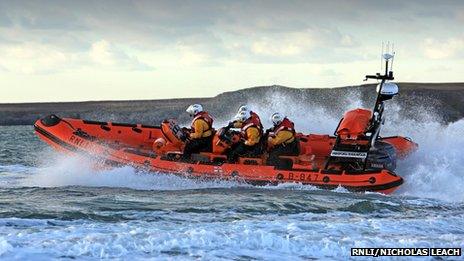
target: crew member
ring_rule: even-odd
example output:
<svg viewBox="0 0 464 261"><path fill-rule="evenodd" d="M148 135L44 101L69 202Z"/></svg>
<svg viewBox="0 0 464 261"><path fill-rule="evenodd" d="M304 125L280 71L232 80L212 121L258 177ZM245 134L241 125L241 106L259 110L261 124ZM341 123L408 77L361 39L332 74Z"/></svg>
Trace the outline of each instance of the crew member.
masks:
<svg viewBox="0 0 464 261"><path fill-rule="evenodd" d="M242 111L249 111L252 118L254 118L255 121L259 122L261 130L263 130L264 129L262 124L261 123L260 116L259 118L258 114L253 111L250 110L248 105L243 105L239 107L238 112L239 114Z"/></svg>
<svg viewBox="0 0 464 261"><path fill-rule="evenodd" d="M192 117L193 117L183 153L183 158L189 158L193 153L206 152L211 152L212 148L213 128L212 129L213 122L213 118L207 113L209 112L204 111L202 105L198 104L193 104L188 107L186 111Z"/></svg>
<svg viewBox="0 0 464 261"><path fill-rule="evenodd" d="M235 117L234 126L241 128L240 137L240 142L233 145L228 154L228 158L229 162L233 162L237 161L238 157L242 156L251 157L258 156L261 152L261 145L260 141L263 133L262 134L261 122L259 121L259 117L252 117L249 110L240 111Z"/></svg>
<svg viewBox="0 0 464 261"><path fill-rule="evenodd" d="M296 137L294 127L294 123L282 114L277 112L271 116L271 120L274 125L270 130L268 141L268 145L269 157L267 163L269 165L277 165L279 162L279 156L294 156L299 154L299 143Z"/></svg>

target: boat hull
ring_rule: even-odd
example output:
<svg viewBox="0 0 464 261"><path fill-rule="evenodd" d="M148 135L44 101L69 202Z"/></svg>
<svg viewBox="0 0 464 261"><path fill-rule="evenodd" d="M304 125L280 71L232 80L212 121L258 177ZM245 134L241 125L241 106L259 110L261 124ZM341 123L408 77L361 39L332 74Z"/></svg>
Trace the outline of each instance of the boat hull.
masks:
<svg viewBox="0 0 464 261"><path fill-rule="evenodd" d="M298 183L326 189L333 189L341 186L350 191L356 191L360 192L369 191L387 194L391 193L403 183L403 179L391 171L383 169L370 171L354 172L339 170L326 170L315 167L316 165L303 165L295 164L291 170L278 169L273 166L260 165L260 159L243 159L238 163L216 162L214 160L206 162L201 161L182 161L175 157L169 157L165 155L157 155L150 150L153 140L162 135L160 127L130 124L121 124L115 123L86 121L78 119L59 119L55 121L39 120L34 125L36 133L41 139L59 151L68 154L79 154L106 165L115 166L129 165L138 168L148 170L154 173L170 173L191 178L235 180L256 185L275 185L283 183ZM324 145L315 149L325 150ZM214 155L206 154L202 157L211 157ZM327 144L330 144L330 137Z"/></svg>

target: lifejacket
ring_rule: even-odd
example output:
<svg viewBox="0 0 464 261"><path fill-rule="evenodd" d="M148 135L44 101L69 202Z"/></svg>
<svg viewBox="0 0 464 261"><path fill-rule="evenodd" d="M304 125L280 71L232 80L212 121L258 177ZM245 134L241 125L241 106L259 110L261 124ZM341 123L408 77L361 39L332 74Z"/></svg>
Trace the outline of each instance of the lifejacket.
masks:
<svg viewBox="0 0 464 261"><path fill-rule="evenodd" d="M259 117L256 115L258 114L252 113L257 116L252 116L244 122L243 123L241 129L241 136L246 140L248 139L247 130L248 128L253 127L257 128L260 134L260 138L261 136L262 138L263 130Z"/></svg>
<svg viewBox="0 0 464 261"><path fill-rule="evenodd" d="M204 111L197 113L194 117L191 123L191 132L193 133L195 132L195 128L194 124L196 120L200 119L204 120L207 124L208 125L208 129L206 130L204 130L204 132L212 130L213 123L213 119L209 114L208 112Z"/></svg>
<svg viewBox="0 0 464 261"><path fill-rule="evenodd" d="M254 119L259 122L259 126L261 130L263 130L263 126L261 122L260 117L255 112L251 111L250 110L250 114L252 118L256 118Z"/></svg>
<svg viewBox="0 0 464 261"><path fill-rule="evenodd" d="M283 121L279 124L274 127L272 132L276 135L281 131L283 131L283 130L291 132L294 135L286 141L284 141L284 143L288 143L288 141L293 141L295 137L295 132L296 134L294 127L294 123L287 118L285 117Z"/></svg>

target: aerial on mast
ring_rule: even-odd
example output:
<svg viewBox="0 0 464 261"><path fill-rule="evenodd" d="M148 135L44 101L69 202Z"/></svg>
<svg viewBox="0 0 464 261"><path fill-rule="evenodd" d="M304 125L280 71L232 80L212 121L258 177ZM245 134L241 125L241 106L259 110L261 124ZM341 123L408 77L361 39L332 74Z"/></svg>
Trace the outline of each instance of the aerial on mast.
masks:
<svg viewBox="0 0 464 261"><path fill-rule="evenodd" d="M399 89L396 83L388 82L394 80L393 72L392 67L395 54L393 49L393 45L388 42L386 43L384 51L384 43L382 43L382 53L381 57L382 63L385 65L384 70L385 68L384 74L378 73L374 75L366 75L365 80L372 79L380 80L380 82L377 86L377 97L372 116L370 129L371 147L374 147L375 141L377 139L380 132L380 128L384 121L383 110L384 112L384 101L391 99L398 93Z"/></svg>

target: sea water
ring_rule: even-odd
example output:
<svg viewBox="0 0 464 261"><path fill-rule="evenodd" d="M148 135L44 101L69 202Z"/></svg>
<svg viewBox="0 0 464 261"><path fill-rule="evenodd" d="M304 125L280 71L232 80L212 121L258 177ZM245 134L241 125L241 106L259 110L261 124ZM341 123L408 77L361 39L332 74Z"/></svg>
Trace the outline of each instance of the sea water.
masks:
<svg viewBox="0 0 464 261"><path fill-rule="evenodd" d="M405 178L405 183L393 194L387 196L375 193L349 193L341 187L332 192L298 184L258 187L226 181L202 181L187 179L162 173L149 173L139 172L129 167L101 170L96 170L85 159L60 155L41 142L34 134L32 126L14 126L0 127L0 259L36 259L43 260L51 258L85 259L106 258L135 259L228 259L243 260L258 259L275 260L298 259L347 260L353 247L464 247L464 136L464 119L444 126L430 118L419 122L400 118L391 106L390 120L384 127L383 134L408 135L420 144L419 150L408 158L398 162L397 173ZM332 133L338 122L337 118L323 116L324 110L297 111L281 106L284 113L293 116L297 127L303 132ZM262 109L261 114L271 113Z"/></svg>

